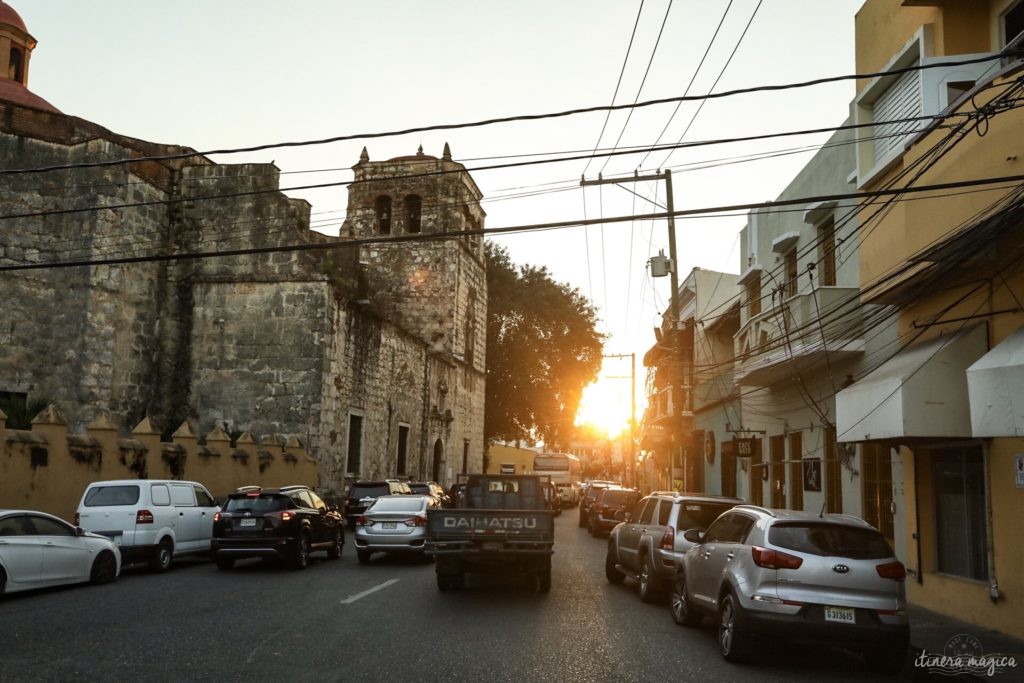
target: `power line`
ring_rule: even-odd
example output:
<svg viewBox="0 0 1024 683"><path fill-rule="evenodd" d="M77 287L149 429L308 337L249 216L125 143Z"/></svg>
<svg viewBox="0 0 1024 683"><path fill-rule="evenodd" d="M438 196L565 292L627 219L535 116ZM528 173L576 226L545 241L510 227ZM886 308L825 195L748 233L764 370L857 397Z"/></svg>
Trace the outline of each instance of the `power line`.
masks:
<svg viewBox="0 0 1024 683"><path fill-rule="evenodd" d="M244 248L204 253L181 253L122 258L46 263L0 265L0 271L13 271L84 266L115 265L156 261L176 261L216 257L330 249L365 245L452 240L464 237L519 233L625 222L633 220L660 220L669 218L668 212L645 214L517 225L498 228L486 228L438 233L417 233L393 236L363 237L313 243ZM773 201L679 210L672 212L673 217L696 216L727 211L747 210L861 198L891 196L907 193L939 192L952 189L1024 182L1024 174L948 182L922 186L800 197Z"/></svg>
<svg viewBox="0 0 1024 683"><path fill-rule="evenodd" d="M163 155L155 155L29 168L0 170L0 175L12 175L82 168L108 167L150 161L168 161L210 156L254 152L275 149L314 146L346 141L391 137L433 131L462 129L514 122L550 119L604 111L614 111L648 107L672 103L724 98L753 93L782 91L850 80L871 79L930 69L973 64L1000 60L1008 56L1022 54L1015 50L1005 50L991 55L961 60L922 64L892 69L888 71L827 77L785 84L754 86L696 96L681 96L657 99L626 105L603 105L570 109L557 112L497 117L469 122L420 126L390 131L348 134L313 140L267 143L245 147L217 149L200 152L194 151Z"/></svg>

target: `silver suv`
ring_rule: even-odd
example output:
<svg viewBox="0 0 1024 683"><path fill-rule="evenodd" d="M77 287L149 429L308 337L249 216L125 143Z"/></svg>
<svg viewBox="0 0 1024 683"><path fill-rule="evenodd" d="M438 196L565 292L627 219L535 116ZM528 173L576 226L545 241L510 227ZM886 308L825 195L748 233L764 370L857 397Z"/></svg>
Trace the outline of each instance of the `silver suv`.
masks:
<svg viewBox="0 0 1024 683"><path fill-rule="evenodd" d="M745 501L736 498L665 491L655 492L640 500L624 517L625 521L614 528L609 535L606 557L606 578L613 583L621 583L627 575L638 582L640 598L651 603L665 594L673 581L676 563L693 544L682 536L689 529L705 530L720 514Z"/></svg>
<svg viewBox="0 0 1024 683"><path fill-rule="evenodd" d="M728 661L743 661L760 638L783 637L799 641L825 643L862 652L871 667L888 674L900 671L906 659L909 634L904 581L907 573L882 535L863 520L847 515L825 515L740 505L722 515L705 532L687 531L685 537L694 544L678 562L671 603L673 618L682 625L697 625L705 614L717 617L720 654Z"/></svg>

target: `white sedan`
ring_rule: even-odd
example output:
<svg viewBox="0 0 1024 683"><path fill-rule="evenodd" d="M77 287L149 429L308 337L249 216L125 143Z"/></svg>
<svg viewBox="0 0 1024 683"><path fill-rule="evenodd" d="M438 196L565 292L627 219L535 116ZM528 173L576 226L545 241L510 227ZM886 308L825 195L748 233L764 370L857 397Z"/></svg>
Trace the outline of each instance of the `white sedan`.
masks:
<svg viewBox="0 0 1024 683"><path fill-rule="evenodd" d="M112 581L119 575L121 563L119 550L111 539L83 531L54 516L42 512L26 510L0 510L0 594L57 585L83 582L102 583Z"/></svg>

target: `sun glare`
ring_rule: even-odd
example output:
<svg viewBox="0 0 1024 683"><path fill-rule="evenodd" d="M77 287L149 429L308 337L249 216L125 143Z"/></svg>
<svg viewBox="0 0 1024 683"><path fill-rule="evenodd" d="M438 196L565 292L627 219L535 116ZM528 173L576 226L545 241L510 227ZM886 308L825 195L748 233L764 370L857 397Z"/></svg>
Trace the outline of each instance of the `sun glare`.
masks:
<svg viewBox="0 0 1024 683"><path fill-rule="evenodd" d="M610 436L615 436L628 428L629 422L631 402L628 383L620 380L599 380L585 388L576 417L576 425L591 425L605 432Z"/></svg>

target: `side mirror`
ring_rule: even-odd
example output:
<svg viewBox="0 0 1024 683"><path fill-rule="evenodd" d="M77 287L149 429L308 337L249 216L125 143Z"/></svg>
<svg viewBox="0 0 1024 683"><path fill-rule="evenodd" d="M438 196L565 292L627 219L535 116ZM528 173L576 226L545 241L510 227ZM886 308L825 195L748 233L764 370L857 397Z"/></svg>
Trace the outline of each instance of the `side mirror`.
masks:
<svg viewBox="0 0 1024 683"><path fill-rule="evenodd" d="M705 537L705 533L699 529L694 528L686 530L683 535L684 539L691 543L698 544L703 543Z"/></svg>
<svg viewBox="0 0 1024 683"><path fill-rule="evenodd" d="M75 531L76 537L81 537L85 535L86 533L84 529L80 527L76 526Z"/></svg>

